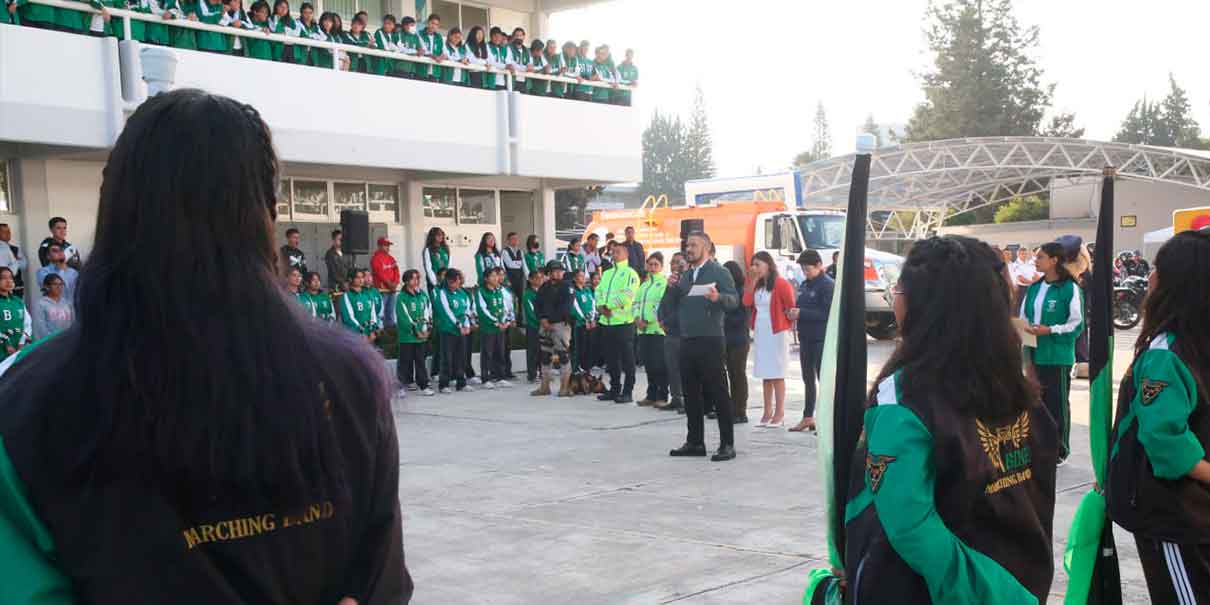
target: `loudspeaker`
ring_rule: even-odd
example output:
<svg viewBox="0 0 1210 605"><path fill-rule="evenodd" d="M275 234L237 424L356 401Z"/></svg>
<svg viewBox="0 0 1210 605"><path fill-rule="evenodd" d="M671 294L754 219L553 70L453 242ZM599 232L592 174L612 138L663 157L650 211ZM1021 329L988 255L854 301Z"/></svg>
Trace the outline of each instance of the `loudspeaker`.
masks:
<svg viewBox="0 0 1210 605"><path fill-rule="evenodd" d="M704 232L704 219L683 219L680 224L680 248L683 253L686 248L687 239L690 234L697 232Z"/></svg>
<svg viewBox="0 0 1210 605"><path fill-rule="evenodd" d="M340 216L341 229L343 233L342 252L350 254L369 254L372 249L370 239L370 232L367 212L358 210L342 210Z"/></svg>

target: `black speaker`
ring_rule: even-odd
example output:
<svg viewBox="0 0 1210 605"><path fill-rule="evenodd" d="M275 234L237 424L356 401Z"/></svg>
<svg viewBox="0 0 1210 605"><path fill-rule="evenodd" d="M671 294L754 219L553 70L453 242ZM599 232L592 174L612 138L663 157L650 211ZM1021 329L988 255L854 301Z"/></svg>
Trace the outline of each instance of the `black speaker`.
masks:
<svg viewBox="0 0 1210 605"><path fill-rule="evenodd" d="M680 236L683 241L691 234L695 232L700 232L704 231L704 219L685 219L681 221L680 228Z"/></svg>
<svg viewBox="0 0 1210 605"><path fill-rule="evenodd" d="M342 251L349 254L369 254L372 250L370 239L370 231L367 211L356 210L342 210L340 217L341 229L343 233Z"/></svg>

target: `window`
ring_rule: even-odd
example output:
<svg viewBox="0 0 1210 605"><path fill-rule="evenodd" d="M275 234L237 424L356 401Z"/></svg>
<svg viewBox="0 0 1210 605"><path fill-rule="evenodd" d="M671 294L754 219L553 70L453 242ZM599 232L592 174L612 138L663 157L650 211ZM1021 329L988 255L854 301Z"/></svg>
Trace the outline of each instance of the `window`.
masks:
<svg viewBox="0 0 1210 605"><path fill-rule="evenodd" d="M329 218L328 189L327 181L315 181L293 180L293 217L298 218Z"/></svg>
<svg viewBox="0 0 1210 605"><path fill-rule="evenodd" d="M492 190L460 189L459 194L458 219L459 224L496 224L496 192Z"/></svg>
<svg viewBox="0 0 1210 605"><path fill-rule="evenodd" d="M368 184L368 190L369 212L374 213L379 212L391 214L393 216L397 213L398 207L398 189L396 185Z"/></svg>
<svg viewBox="0 0 1210 605"><path fill-rule="evenodd" d="M783 188L779 187L774 188L745 190L725 192L713 192L694 195L695 204L701 205L716 204L720 202L751 201L785 201L785 193Z"/></svg>
<svg viewBox="0 0 1210 605"><path fill-rule="evenodd" d="M776 249L774 233L774 222L773 218L767 218L764 222L764 237L765 235L764 246L767 249Z"/></svg>
<svg viewBox="0 0 1210 605"><path fill-rule="evenodd" d="M813 216L799 215L798 219L808 248L819 250L839 248L843 239L845 227L845 217L840 215L819 215Z"/></svg>
<svg viewBox="0 0 1210 605"><path fill-rule="evenodd" d="M335 182L334 187L335 213L338 217L340 212L346 210L366 210L366 185L363 183L355 183Z"/></svg>
<svg viewBox="0 0 1210 605"><path fill-rule="evenodd" d="M460 27L465 34L471 28L477 25L487 28L488 23L488 9L461 3L442 0L433 0L431 14L437 14L442 18L441 27L445 32L454 27Z"/></svg>
<svg viewBox="0 0 1210 605"><path fill-rule="evenodd" d="M278 183L276 195L277 195L276 211L278 220L286 220L290 219L291 205L290 181L287 179L281 179Z"/></svg>
<svg viewBox="0 0 1210 605"><path fill-rule="evenodd" d="M4 213L8 213L12 211L12 205L10 195L9 163L0 159L0 212Z"/></svg>
<svg viewBox="0 0 1210 605"><path fill-rule="evenodd" d="M455 209L457 193L454 188L437 188L425 187L422 191L422 200L423 214L424 218L443 219L455 219Z"/></svg>

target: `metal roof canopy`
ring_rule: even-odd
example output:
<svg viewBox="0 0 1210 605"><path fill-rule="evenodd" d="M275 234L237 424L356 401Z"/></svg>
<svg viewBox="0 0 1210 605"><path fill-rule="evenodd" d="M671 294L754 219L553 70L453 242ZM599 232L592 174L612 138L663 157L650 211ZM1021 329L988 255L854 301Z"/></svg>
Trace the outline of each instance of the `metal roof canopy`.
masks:
<svg viewBox="0 0 1210 605"><path fill-rule="evenodd" d="M869 228L874 238L901 237L912 239L924 237L939 227L948 213L966 212L1017 197L1046 192L1053 187L1076 185L1080 177L1101 175L1105 166L1115 167L1120 178L1177 184L1210 191L1210 152L1087 140L1038 137L984 137L935 141L880 148L872 153L869 193ZM813 162L800 170L804 205L845 208L855 154ZM906 223L896 210L915 213Z"/></svg>

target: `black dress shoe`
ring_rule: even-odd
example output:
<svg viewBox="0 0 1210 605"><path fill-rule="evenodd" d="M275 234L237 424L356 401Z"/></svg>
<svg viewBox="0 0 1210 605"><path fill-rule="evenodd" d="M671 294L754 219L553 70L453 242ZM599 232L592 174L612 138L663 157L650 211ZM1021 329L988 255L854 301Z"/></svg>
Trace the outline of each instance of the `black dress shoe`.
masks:
<svg viewBox="0 0 1210 605"><path fill-rule="evenodd" d="M677 407L675 408L678 414L680 415L684 415L686 414L686 410L682 405L681 407Z"/></svg>
<svg viewBox="0 0 1210 605"><path fill-rule="evenodd" d="M717 417L717 413L713 411L710 411L706 413L706 417L709 419L716 419Z"/></svg>
<svg viewBox="0 0 1210 605"><path fill-rule="evenodd" d="M729 445L722 445L712 457L711 455L711 460L716 462L721 461L733 460L736 456L736 452L733 446Z"/></svg>
<svg viewBox="0 0 1210 605"><path fill-rule="evenodd" d="M616 404L625 404L632 403L633 401L632 395L627 393L628 394L623 394L619 396L614 400Z"/></svg>
<svg viewBox="0 0 1210 605"><path fill-rule="evenodd" d="M669 455L673 457L705 457L707 452L704 444L693 445L688 443L685 443L678 448L670 450ZM734 453L732 449L732 457Z"/></svg>
<svg viewBox="0 0 1210 605"><path fill-rule="evenodd" d="M749 422L748 416L744 415L742 416L736 416L733 421L733 424L745 424Z"/></svg>
<svg viewBox="0 0 1210 605"><path fill-rule="evenodd" d="M606 392L598 395L597 399L600 401L615 401L618 399L619 395Z"/></svg>

